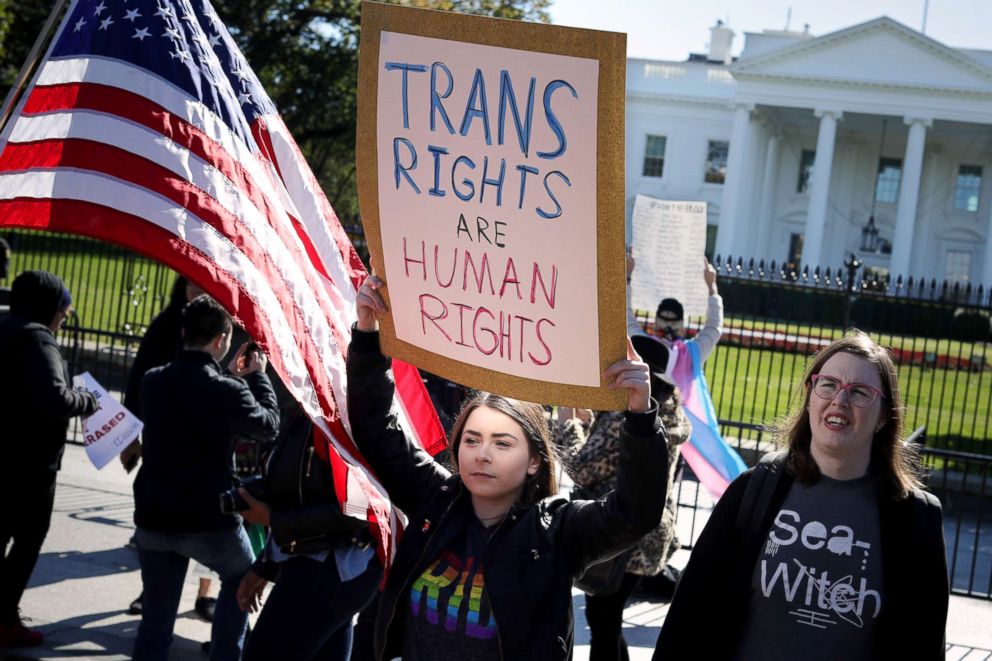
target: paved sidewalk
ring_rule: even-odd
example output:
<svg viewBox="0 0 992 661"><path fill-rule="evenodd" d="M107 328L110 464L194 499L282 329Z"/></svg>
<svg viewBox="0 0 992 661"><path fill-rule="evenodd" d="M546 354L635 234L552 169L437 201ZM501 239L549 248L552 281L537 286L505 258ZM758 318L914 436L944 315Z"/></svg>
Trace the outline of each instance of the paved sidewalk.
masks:
<svg viewBox="0 0 992 661"><path fill-rule="evenodd" d="M124 547L133 533L131 479L115 461L100 472L94 469L79 446L68 446L60 477L51 529L22 605L22 613L46 634L46 643L40 648L0 652L0 659L94 659L113 661L129 658L139 617L126 615L126 608L141 590L136 553ZM992 602L952 596L947 635L949 660L992 658ZM196 661L207 658L200 650L200 644L209 638L209 624L199 619L193 611L198 577L188 574L170 659ZM649 660L668 604L634 601L625 610L625 634L631 646L631 660ZM575 598L577 632L576 661L588 660L588 635L582 611L584 600L579 592ZM675 560L684 562L686 555L683 551Z"/></svg>

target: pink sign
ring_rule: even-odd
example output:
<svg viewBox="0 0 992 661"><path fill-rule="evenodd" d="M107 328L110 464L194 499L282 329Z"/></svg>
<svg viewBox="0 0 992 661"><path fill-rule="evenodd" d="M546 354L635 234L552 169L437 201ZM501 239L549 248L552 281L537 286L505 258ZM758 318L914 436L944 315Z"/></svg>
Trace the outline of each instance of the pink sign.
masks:
<svg viewBox="0 0 992 661"><path fill-rule="evenodd" d="M387 283L393 333L400 343L482 370L561 385L600 388L603 366L600 320L601 291L598 152L601 61L594 59L384 30L379 33L376 72L375 151L378 224L382 268L376 267ZM433 372L446 373L421 359L413 362ZM623 211L614 221L622 243ZM517 22L489 21L499 26ZM616 293L622 306L625 292Z"/></svg>

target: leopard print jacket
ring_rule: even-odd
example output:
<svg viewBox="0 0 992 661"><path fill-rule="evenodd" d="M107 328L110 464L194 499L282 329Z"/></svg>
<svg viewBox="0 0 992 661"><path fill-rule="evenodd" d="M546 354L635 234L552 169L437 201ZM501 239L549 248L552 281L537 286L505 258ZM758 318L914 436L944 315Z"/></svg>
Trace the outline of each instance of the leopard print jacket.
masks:
<svg viewBox="0 0 992 661"><path fill-rule="evenodd" d="M615 488L616 484L620 437L619 432L624 419L624 412L601 412L596 415L587 431L577 419L568 420L559 427L558 442L563 454L566 471L578 487L573 497L596 499L602 497ZM659 403L659 418L667 431L669 446L668 498L660 524L640 541L626 567L626 572L649 577L660 572L671 556L680 546L676 535L675 522L676 505L673 495L674 474L678 464L679 446L687 440L691 433L691 426L681 407L677 391Z"/></svg>

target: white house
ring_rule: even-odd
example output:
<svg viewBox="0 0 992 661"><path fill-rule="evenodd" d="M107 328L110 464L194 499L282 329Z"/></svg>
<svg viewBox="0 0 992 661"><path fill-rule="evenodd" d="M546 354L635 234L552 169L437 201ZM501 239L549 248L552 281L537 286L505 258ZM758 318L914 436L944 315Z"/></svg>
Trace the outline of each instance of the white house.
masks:
<svg viewBox="0 0 992 661"><path fill-rule="evenodd" d="M711 250L720 255L835 267L853 252L870 268L890 274L992 284L992 51L955 49L885 17L822 36L780 30L746 34L743 52L733 63L729 56L733 32L719 24L712 31L710 53L681 62L628 59L626 127L628 217L635 193L675 200L702 200L708 202Z"/></svg>

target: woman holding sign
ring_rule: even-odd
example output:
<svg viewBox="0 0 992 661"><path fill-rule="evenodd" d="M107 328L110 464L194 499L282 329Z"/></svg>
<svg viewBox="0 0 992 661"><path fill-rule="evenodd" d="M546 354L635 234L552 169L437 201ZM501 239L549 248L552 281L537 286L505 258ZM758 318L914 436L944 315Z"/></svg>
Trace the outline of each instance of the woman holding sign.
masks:
<svg viewBox="0 0 992 661"><path fill-rule="evenodd" d="M628 358L612 365L603 375L612 387L628 390L628 409L622 430L618 489L601 501L569 501L557 496L557 464L542 406L482 392L469 400L456 419L450 440L455 474L434 461L402 430L392 406L394 386L389 359L380 352L377 316L388 311L378 291L384 284L371 275L360 288L357 305L358 317L348 354L349 410L353 436L392 499L410 518L382 594L376 629L376 657L414 659L570 659L574 624L571 605L572 580L585 566L629 546L658 523L663 510L665 489L656 480L667 473L667 444L650 391L648 369L628 344Z"/></svg>

